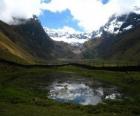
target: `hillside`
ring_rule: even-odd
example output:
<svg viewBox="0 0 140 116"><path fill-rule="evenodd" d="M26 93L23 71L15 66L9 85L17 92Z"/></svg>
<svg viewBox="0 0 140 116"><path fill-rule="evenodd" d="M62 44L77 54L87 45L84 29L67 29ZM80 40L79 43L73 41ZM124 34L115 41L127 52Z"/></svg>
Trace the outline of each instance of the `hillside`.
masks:
<svg viewBox="0 0 140 116"><path fill-rule="evenodd" d="M101 27L99 31L93 33L93 39L88 41L84 45L83 53L82 53L84 58L90 58L97 59L101 59L110 61L111 60L118 61L131 62L140 63L140 51L139 53L140 47L140 33L139 35L140 29L140 15L133 13L128 14L130 15L123 15L119 17L111 17L111 19L104 25L106 26Z"/></svg>
<svg viewBox="0 0 140 116"><path fill-rule="evenodd" d="M0 59L3 59L12 61L22 63L34 63L34 59L33 56L26 51L21 47L20 46L20 45L13 41L15 40L13 40L16 36L19 40L21 37L12 30L10 26L2 22L0 22L0 50L1 56L0 54ZM14 36L12 37L10 39L10 36ZM9 32L11 33L8 33Z"/></svg>
<svg viewBox="0 0 140 116"><path fill-rule="evenodd" d="M32 18L28 20L27 20L22 23L18 25L10 25L6 24L1 21L0 24L0 48L1 54L0 58L8 60L23 63L21 62L32 63L43 62L47 60L51 60L56 59L54 60L61 58L71 58L75 55L74 54L71 49L71 46L63 42L56 42L51 39L46 33L42 27L38 19Z"/></svg>
<svg viewBox="0 0 140 116"><path fill-rule="evenodd" d="M82 45L82 44L73 45L60 41L56 41L52 40L49 36L44 30L39 21L36 17L26 20L20 19L20 21L23 22L18 25L9 25L1 21L0 24L0 50L1 54L0 58L16 62L25 63L38 63L54 61L66 59L92 59L112 61L133 62L137 64L140 63L140 51L139 53L140 47L140 33L139 35L140 29L140 15L133 13L128 14L130 15L124 15L117 17L113 15L107 23L96 32L93 32L92 37L93 38L87 41ZM59 34L58 33L52 33L54 37L55 36ZM64 36L70 36L68 35L65 32ZM15 20L19 20L19 19L15 19ZM60 37L62 36L58 36L58 38ZM70 35L73 37L75 36ZM77 37L79 37L80 40L80 36Z"/></svg>

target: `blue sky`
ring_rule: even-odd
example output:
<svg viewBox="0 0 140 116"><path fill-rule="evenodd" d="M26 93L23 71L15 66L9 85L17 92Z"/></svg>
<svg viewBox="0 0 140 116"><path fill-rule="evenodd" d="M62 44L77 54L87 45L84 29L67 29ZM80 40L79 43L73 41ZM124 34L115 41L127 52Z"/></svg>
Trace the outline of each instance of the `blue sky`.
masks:
<svg viewBox="0 0 140 116"><path fill-rule="evenodd" d="M84 30L84 29L83 27L78 25L79 21L74 19L74 18L71 13L70 10L67 9L61 12L52 12L48 10L45 10L39 17L40 20L43 26L46 27L53 29L57 29L62 28L65 26L67 26L81 32L85 31ZM107 4L109 0L99 0L103 3L101 4ZM48 3L52 0L45 0L46 3Z"/></svg>
<svg viewBox="0 0 140 116"><path fill-rule="evenodd" d="M136 12L136 7L140 9L140 0L0 0L0 20L10 24L15 23L12 17L28 19L32 17L34 15L38 16L43 26L46 27L53 29L68 29L78 31L90 32L96 30L97 30L107 22L110 17L114 14L117 16L135 11L135 12L140 14L140 10ZM26 5L25 7L25 3L27 3Z"/></svg>
<svg viewBox="0 0 140 116"><path fill-rule="evenodd" d="M53 29L57 29L65 27L63 26L67 26L73 28L74 28L74 29L82 32L84 30L79 26L78 25L78 20L75 20L71 14L69 10L66 10L62 12L56 12L56 13L46 10L45 10L42 15L39 16L39 18L43 26L46 27Z"/></svg>
<svg viewBox="0 0 140 116"><path fill-rule="evenodd" d="M102 3L105 4L109 2L109 0L101 0Z"/></svg>

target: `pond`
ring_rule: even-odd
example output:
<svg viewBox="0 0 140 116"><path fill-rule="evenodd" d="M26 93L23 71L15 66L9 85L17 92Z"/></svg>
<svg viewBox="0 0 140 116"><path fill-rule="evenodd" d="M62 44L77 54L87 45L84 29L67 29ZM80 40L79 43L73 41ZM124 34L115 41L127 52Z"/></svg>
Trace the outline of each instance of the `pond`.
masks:
<svg viewBox="0 0 140 116"><path fill-rule="evenodd" d="M61 102L66 103L71 103L85 105L95 105L99 103L101 103L105 100L112 100L119 99L121 98L121 94L118 89L117 87L105 84L96 80L88 79L89 78L77 77L66 77L64 78L54 79L53 81L48 88L49 92L48 98Z"/></svg>

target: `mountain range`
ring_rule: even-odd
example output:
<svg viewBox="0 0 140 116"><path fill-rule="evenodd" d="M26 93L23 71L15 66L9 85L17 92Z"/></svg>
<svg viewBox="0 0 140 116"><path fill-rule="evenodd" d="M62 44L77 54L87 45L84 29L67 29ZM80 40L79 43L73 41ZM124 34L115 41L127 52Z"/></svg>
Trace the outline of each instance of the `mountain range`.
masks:
<svg viewBox="0 0 140 116"><path fill-rule="evenodd" d="M131 13L118 16L113 15L105 25L101 27L98 31L94 32L93 31L92 39L85 43L84 45L85 47L83 51L84 58L87 58L104 59L121 61L140 62L140 32L140 15L132 12Z"/></svg>
<svg viewBox="0 0 140 116"><path fill-rule="evenodd" d="M40 23L38 19L35 18L31 18L18 25L9 25L1 21L0 22L0 50L1 56L0 54L0 59L4 59L16 62L29 63L37 63L46 61L51 59L51 60L55 58L55 59L60 58L70 58L75 56L71 49L71 47L69 44L62 42L57 42L52 40L46 33Z"/></svg>
<svg viewBox="0 0 140 116"><path fill-rule="evenodd" d="M51 37L49 38L51 38L56 41L63 41L72 45L75 45L82 44L90 39L91 39L92 33L77 32L67 32L67 30L61 30L61 31L45 28L44 28L46 33Z"/></svg>
<svg viewBox="0 0 140 116"><path fill-rule="evenodd" d="M122 15L120 16L114 15L110 18L108 22L98 30L91 33L80 33L58 32L49 29L43 28L37 17L34 17L27 20L21 19L14 19L23 22L17 25L9 25L1 21L0 22L0 59L3 59L16 62L23 63L28 63L32 64L37 63L48 62L49 60L64 59L92 59L113 60L120 61L133 62L140 63L140 15L136 13L132 12L131 13Z"/></svg>

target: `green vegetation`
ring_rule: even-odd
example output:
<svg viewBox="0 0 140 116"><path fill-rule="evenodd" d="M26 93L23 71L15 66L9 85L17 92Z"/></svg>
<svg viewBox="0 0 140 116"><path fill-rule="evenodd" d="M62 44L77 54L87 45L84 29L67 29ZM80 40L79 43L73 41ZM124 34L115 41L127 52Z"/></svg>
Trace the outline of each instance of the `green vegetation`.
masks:
<svg viewBox="0 0 140 116"><path fill-rule="evenodd" d="M116 36L112 35L111 37L109 34L109 37L104 36L103 35L104 39L100 38L94 39L88 41L84 44L84 48L85 48L82 53L84 57L84 58L95 59L101 59L110 61L118 61L131 63L140 64L140 51L139 53L140 47L140 36L139 31L140 33L140 29L139 27L131 31L129 31L127 32Z"/></svg>
<svg viewBox="0 0 140 116"><path fill-rule="evenodd" d="M31 68L27 69L19 67L14 66L2 65L1 63L0 68L0 115L3 116L59 116L126 116L124 115L131 116L136 116L140 115L140 94L139 90L140 86L140 72L121 72L101 71L97 71L80 68L79 68L72 66L67 66L55 68ZM97 106L83 106L71 104L59 103L55 101L51 100L47 98L47 90L44 90L40 89L40 86L45 84L47 86L49 83L51 78L59 75L60 76L66 76L71 74L74 75L79 75L95 79L102 81L106 83L115 85L119 87L126 97L123 100L104 101L104 103L96 105Z"/></svg>
<svg viewBox="0 0 140 116"><path fill-rule="evenodd" d="M34 68L28 67L18 67L18 65L14 65L6 63L0 63L0 116L126 116L140 116L140 72L121 72L105 71L91 70L78 67L70 66L57 67L45 68L38 67ZM140 43L139 34L139 28L127 34L121 35L115 38L109 39L99 39L90 40L84 44L81 55L79 56L73 53L74 48L66 43L60 42L55 42L49 38L43 29L39 21L32 18L28 20L27 19L26 23L19 25L8 25L0 21L0 58L8 61L12 61L16 63L27 64L56 64L75 63L83 64L100 67L107 66L125 66L129 65L133 66L139 65L140 61L140 56L139 52L140 48L139 43ZM120 100L106 100L99 104L95 106L83 106L74 104L66 103L61 103L48 99L48 91L40 88L43 86L48 86L50 82L53 77L64 77L68 75L75 75L82 76L93 79L98 80L107 84L114 85L120 89L124 96L124 98ZM76 61L75 58L80 58Z"/></svg>
<svg viewBox="0 0 140 116"><path fill-rule="evenodd" d="M0 31L0 54L1 52L0 58L16 62L21 63L34 63L33 58L31 55L17 45L13 42L6 36L2 33Z"/></svg>
<svg viewBox="0 0 140 116"><path fill-rule="evenodd" d="M38 20L32 18L22 22L26 22L25 23L18 25L9 25L1 21L0 22L0 59L4 59L10 61L16 62L24 64L26 63L31 64L46 62L46 59L51 60L49 59L66 58L70 58L75 57L75 55L72 51L72 46L66 43L62 42L56 42L51 39L50 38L46 33Z"/></svg>

